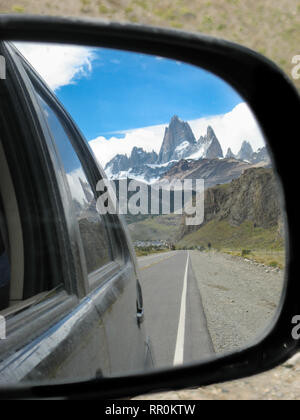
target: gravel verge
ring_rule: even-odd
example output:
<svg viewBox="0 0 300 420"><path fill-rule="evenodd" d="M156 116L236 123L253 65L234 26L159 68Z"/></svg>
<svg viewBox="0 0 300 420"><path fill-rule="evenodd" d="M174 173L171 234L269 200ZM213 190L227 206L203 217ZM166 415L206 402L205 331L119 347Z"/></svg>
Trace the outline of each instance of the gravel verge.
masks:
<svg viewBox="0 0 300 420"><path fill-rule="evenodd" d="M199 287L209 330L216 353L222 353L241 348L249 344L262 333L270 324L277 311L284 286L284 271L267 267L253 261L212 251L208 253L201 253L193 250L190 254L192 265Z"/></svg>

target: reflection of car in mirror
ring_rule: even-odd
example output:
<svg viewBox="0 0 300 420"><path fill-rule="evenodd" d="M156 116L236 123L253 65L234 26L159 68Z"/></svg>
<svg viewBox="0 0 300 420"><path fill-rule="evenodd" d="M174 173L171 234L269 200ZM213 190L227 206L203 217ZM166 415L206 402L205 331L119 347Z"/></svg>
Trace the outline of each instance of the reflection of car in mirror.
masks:
<svg viewBox="0 0 300 420"><path fill-rule="evenodd" d="M0 378L5 381L89 378L142 371L152 366L162 368L210 360L248 346L271 324L277 312L284 285L285 253L285 230L276 175L264 136L249 105L232 86L214 74L195 66L166 58L111 49L64 45L7 42L2 44L1 54L7 59L7 78L0 88L6 104L1 111L3 126L1 157L1 313L7 322L7 339L0 342Z"/></svg>
<svg viewBox="0 0 300 420"><path fill-rule="evenodd" d="M12 45L1 43L1 54L6 58L7 74L5 85L1 84L1 114L0 183L1 187L0 218L0 315L6 319L7 339L0 341L0 383L11 383L27 380L89 378L104 375L125 373L130 365L132 370L143 370L153 365L152 355L143 322L143 302L134 252L124 224L117 215L100 216L96 210L96 183L104 175L79 131L65 110L39 77Z"/></svg>

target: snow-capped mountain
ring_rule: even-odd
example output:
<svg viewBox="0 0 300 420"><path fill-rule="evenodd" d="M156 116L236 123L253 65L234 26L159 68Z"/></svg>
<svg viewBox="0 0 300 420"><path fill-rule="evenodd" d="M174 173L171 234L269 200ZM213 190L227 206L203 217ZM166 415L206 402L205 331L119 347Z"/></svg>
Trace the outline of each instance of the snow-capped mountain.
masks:
<svg viewBox="0 0 300 420"><path fill-rule="evenodd" d="M188 157L194 159L210 159L223 158L223 152L219 141L214 131L210 125L207 129L207 133L205 136L201 136L197 143L195 147L195 152Z"/></svg>
<svg viewBox="0 0 300 420"><path fill-rule="evenodd" d="M208 126L206 136L201 136L197 142L189 123L182 121L176 114L171 120L167 128L166 127L159 154L154 151L150 152L143 151L143 148L134 147L130 156L118 154L114 157L106 164L105 169L108 177L112 179L130 178L142 180L148 183L152 183L158 180L174 166L178 161L189 159L195 160L204 159L213 160L220 159L224 159L223 151L219 141L212 127ZM258 163L262 161L268 163L269 156L265 147L254 153L250 142L244 141L238 154L235 156L232 151L228 149L225 159L234 159L251 163Z"/></svg>
<svg viewBox="0 0 300 420"><path fill-rule="evenodd" d="M109 179L122 179L126 178L137 179L150 183L153 182L159 178L173 166L173 162L168 162L164 164L157 164L158 156L153 150L151 153L146 152L141 148L134 147L130 156L118 154L105 165L105 171Z"/></svg>
<svg viewBox="0 0 300 420"><path fill-rule="evenodd" d="M254 153L252 147L250 143L246 141L244 141L238 154L237 157L238 160L246 161L250 162Z"/></svg>
<svg viewBox="0 0 300 420"><path fill-rule="evenodd" d="M235 156L232 151L231 148L228 148L225 158L228 159L235 158Z"/></svg>
<svg viewBox="0 0 300 420"><path fill-rule="evenodd" d="M176 160L176 161L186 157L192 154L195 148L197 143L194 135L188 123L180 120L178 116L174 116L171 120L169 126L165 130L165 132L157 163L162 164L172 161Z"/></svg>
<svg viewBox="0 0 300 420"><path fill-rule="evenodd" d="M129 158L127 155L117 154L106 166L106 170L110 169L109 170L112 175L117 175L121 172L142 167L148 164L154 164L157 162L158 156L153 150L151 153L146 152L141 148L134 147Z"/></svg>
<svg viewBox="0 0 300 420"><path fill-rule="evenodd" d="M234 155L230 148L228 150L226 156L227 159L232 158L253 164L264 163L265 163L266 166L271 164L270 156L267 150L267 147L263 147L257 150L257 152L254 152L250 143L246 141L245 140L242 144L241 148L237 155Z"/></svg>

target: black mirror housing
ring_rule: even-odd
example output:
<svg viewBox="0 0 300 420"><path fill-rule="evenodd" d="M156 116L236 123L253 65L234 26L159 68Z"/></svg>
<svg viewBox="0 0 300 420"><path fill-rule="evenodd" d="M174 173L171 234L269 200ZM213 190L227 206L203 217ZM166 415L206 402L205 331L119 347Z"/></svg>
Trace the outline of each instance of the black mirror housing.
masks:
<svg viewBox="0 0 300 420"><path fill-rule="evenodd" d="M163 389L179 389L192 386L202 386L257 374L272 368L285 361L299 351L300 342L294 339L292 335L294 317L300 314L300 301L299 264L297 264L299 219L295 196L295 189L292 182L297 176L298 158L297 153L291 156L281 145L287 139L293 139L297 133L300 110L300 99L296 90L286 75L274 64L262 56L244 47L225 41L197 34L130 24L108 23L93 20L1 15L0 20L0 40L51 42L114 48L162 56L199 66L221 77L239 92L250 106L269 144L270 151L281 186L281 196L285 221L288 232L286 239L287 258L286 267L286 286L276 320L266 333L248 348L195 365L169 370L118 378L100 378L86 383L8 388L0 388L0 398L47 398L51 397L106 398L114 398L127 397Z"/></svg>

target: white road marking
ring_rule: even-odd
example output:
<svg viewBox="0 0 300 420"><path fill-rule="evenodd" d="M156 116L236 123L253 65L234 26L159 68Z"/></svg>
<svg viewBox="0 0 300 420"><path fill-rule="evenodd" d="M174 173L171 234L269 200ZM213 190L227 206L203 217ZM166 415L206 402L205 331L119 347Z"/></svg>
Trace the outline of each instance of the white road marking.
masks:
<svg viewBox="0 0 300 420"><path fill-rule="evenodd" d="M181 302L180 313L178 328L176 343L174 360L173 364L178 365L183 364L184 352L185 333L186 315L186 309L187 287L188 272L189 262L189 253L188 253L186 266L183 287Z"/></svg>

